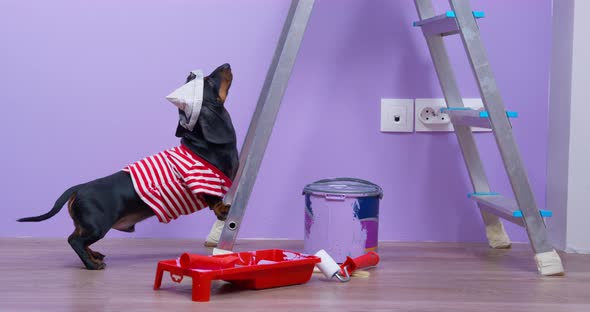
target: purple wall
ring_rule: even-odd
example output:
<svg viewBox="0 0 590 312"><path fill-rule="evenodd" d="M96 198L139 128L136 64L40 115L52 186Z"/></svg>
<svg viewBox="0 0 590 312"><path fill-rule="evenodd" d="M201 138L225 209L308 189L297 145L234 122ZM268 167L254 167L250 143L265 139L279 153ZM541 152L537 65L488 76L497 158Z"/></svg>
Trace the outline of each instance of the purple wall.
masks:
<svg viewBox="0 0 590 312"><path fill-rule="evenodd" d="M290 1L152 1L84 1L4 0L0 5L0 129L3 145L0 163L0 188L3 201L0 236L34 236L65 237L73 230L67 211L40 224L18 224L16 218L44 213L67 187L112 173L128 163L177 144L174 136L177 112L163 97L182 83L188 71L199 67L209 71L222 62L231 62L235 77L227 104L240 139L244 137ZM390 240L483 241L483 224L473 203L465 199L470 186L454 134L384 134L379 132L380 98L442 97L421 31L410 26L416 15L412 1L320 1L316 4L239 237L303 239L303 185L317 179L335 176L350 176L368 179L382 186L386 193L381 204L380 239ZM490 1L472 1L474 9L485 10L487 17L480 21L483 39L507 106L520 112L514 128L540 207L545 207L545 165L551 0ZM167 227L153 219L139 225L134 235L111 231L109 237L205 237L214 219L212 213L204 212L180 219ZM493 188L504 193L511 192L491 135L479 134L479 141ZM478 96L458 37L448 40L465 98ZM513 239L525 240L524 230L509 226Z"/></svg>

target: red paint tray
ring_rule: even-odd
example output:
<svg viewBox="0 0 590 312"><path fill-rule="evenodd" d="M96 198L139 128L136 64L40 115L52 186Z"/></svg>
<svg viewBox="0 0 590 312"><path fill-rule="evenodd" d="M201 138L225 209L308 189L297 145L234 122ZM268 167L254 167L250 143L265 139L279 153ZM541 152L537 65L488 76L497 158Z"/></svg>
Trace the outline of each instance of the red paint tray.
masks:
<svg viewBox="0 0 590 312"><path fill-rule="evenodd" d="M158 263L154 286L154 291L160 288L164 271L170 272L171 279L175 282L180 283L185 275L192 278L192 301L210 301L211 280L223 280L247 289L261 289L306 283L311 277L315 265L322 260L318 257L289 251L274 249L210 256L192 255L185 254L178 259L165 260Z"/></svg>

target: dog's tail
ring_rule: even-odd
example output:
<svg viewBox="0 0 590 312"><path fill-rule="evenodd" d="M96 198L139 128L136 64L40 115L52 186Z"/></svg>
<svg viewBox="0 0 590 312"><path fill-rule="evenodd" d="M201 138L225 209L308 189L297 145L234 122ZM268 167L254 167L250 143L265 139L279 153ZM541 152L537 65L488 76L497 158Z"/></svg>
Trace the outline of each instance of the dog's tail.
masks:
<svg viewBox="0 0 590 312"><path fill-rule="evenodd" d="M48 212L44 214L39 216L22 218L17 220L19 222L37 222L49 219L58 213L73 194L83 186L83 183L72 187L65 191L57 200L55 204L52 209Z"/></svg>

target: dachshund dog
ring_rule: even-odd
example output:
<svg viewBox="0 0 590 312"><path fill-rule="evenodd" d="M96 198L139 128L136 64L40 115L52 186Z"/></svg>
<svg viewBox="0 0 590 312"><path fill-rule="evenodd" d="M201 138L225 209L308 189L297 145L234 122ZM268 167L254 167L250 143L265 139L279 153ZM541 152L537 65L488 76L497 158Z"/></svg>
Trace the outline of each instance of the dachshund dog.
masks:
<svg viewBox="0 0 590 312"><path fill-rule="evenodd" d="M104 237L111 228L127 232L134 232L136 223L153 216L166 223L182 214L187 214L208 206L215 214L219 220L226 220L230 207L222 202L222 198L236 175L239 164L235 132L230 116L224 106L233 77L230 65L224 63L203 79L202 104L196 125L190 130L178 124L176 136L182 139L180 146L149 157L111 175L69 188L57 200L53 208L43 215L19 219L18 222L39 222L50 218L58 213L66 203L75 228L67 240L88 270L105 269L104 255L88 248L94 243ZM192 72L187 79L187 84L196 78ZM152 168L146 168L151 164Z"/></svg>

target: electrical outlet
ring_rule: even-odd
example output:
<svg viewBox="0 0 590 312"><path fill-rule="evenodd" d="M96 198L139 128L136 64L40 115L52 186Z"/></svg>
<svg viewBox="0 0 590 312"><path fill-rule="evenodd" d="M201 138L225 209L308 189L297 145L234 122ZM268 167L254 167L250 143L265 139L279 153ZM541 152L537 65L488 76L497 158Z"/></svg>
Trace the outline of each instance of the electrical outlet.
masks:
<svg viewBox="0 0 590 312"><path fill-rule="evenodd" d="M445 100L441 98L437 99L415 99L415 112L416 123L415 128L416 132L453 132L454 128L448 115L440 112L441 108L446 108L447 106ZM478 98L467 98L462 100L466 108L467 107L477 109L483 108L483 102ZM471 131L478 132L490 132L492 129L473 127Z"/></svg>
<svg viewBox="0 0 590 312"><path fill-rule="evenodd" d="M381 126L380 128L382 132L413 132L414 124L414 101L411 99L381 99Z"/></svg>
<svg viewBox="0 0 590 312"><path fill-rule="evenodd" d="M441 108L435 108L430 106L426 106L422 108L417 112L418 118L420 122L426 125L445 125L450 123L450 117L445 113L441 113Z"/></svg>

